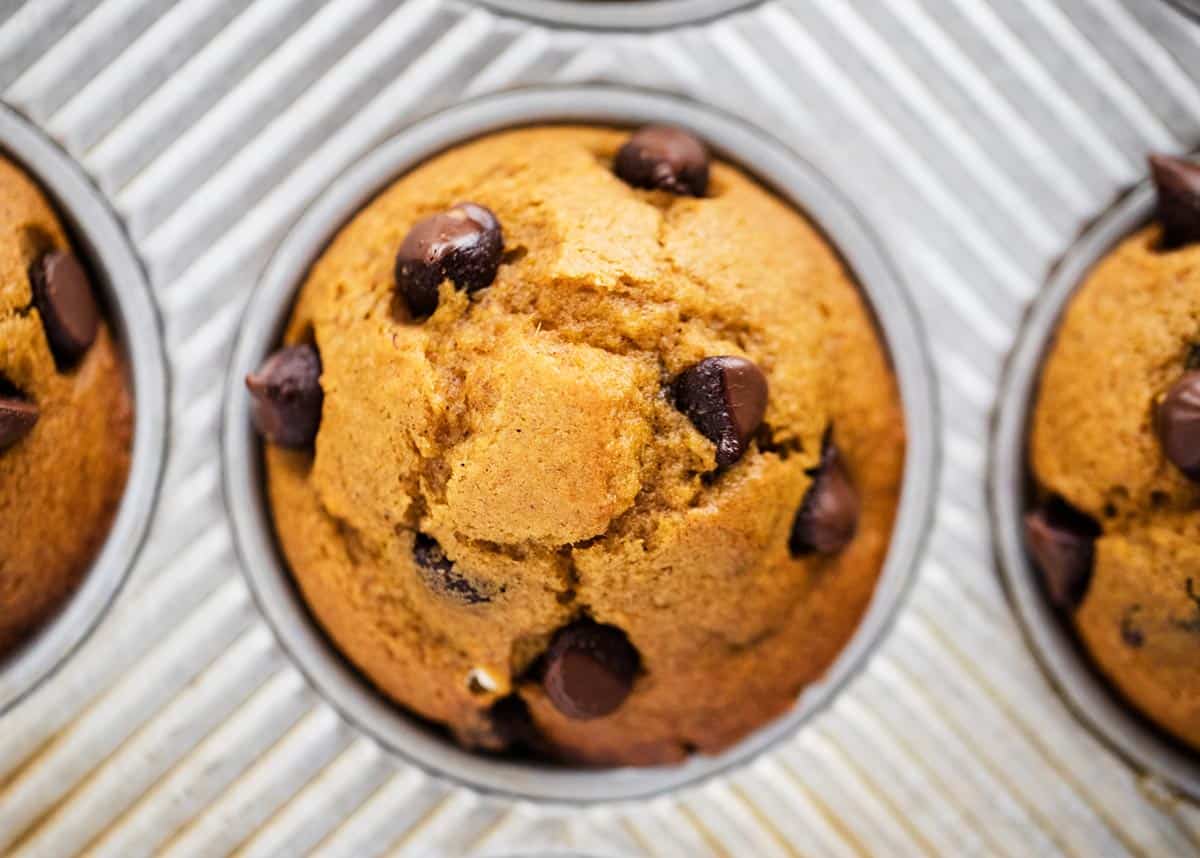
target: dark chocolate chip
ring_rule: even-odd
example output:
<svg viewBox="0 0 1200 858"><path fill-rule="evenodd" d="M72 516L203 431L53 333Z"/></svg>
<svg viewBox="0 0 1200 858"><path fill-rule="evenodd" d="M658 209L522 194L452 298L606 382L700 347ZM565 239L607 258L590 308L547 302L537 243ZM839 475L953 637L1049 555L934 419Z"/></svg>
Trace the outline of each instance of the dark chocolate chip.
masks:
<svg viewBox="0 0 1200 858"><path fill-rule="evenodd" d="M1156 426L1161 445L1166 458L1192 480L1200 480L1200 370L1192 370L1187 372L1172 386L1156 409Z"/></svg>
<svg viewBox="0 0 1200 858"><path fill-rule="evenodd" d="M1162 155L1152 155L1149 160L1153 179L1157 189L1157 202L1156 217L1163 229L1162 247L1165 251L1200 241L1200 167L1184 159Z"/></svg>
<svg viewBox="0 0 1200 858"><path fill-rule="evenodd" d="M458 572L453 563L445 554L440 544L435 539L419 532L414 539L413 556L423 582L432 590L464 604L471 605L490 602L492 597L479 589L469 580Z"/></svg>
<svg viewBox="0 0 1200 858"><path fill-rule="evenodd" d="M34 302L42 320L50 347L59 368L69 367L76 363L90 347L97 336L99 325L99 312L88 275L79 260L70 252L55 250L45 254L32 265L29 272Z"/></svg>
<svg viewBox="0 0 1200 858"><path fill-rule="evenodd" d="M1120 623L1120 631L1123 642L1131 648L1139 648L1143 646L1145 641L1144 633L1136 623L1136 615L1141 609L1141 604L1132 604L1123 614Z"/></svg>
<svg viewBox="0 0 1200 858"><path fill-rule="evenodd" d="M320 385L321 363L317 350L311 345L304 344L282 349L270 356L257 372L247 376L246 383L253 400L253 421L259 432L269 441L280 446L292 448L306 448L314 442L319 428L323 401L323 393Z"/></svg>
<svg viewBox="0 0 1200 858"><path fill-rule="evenodd" d="M815 553L829 555L838 553L852 540L857 530L860 507L858 494L850 480L832 437L827 433L823 446L821 460L818 466L807 471L813 479L794 518L788 547L793 555L803 556Z"/></svg>
<svg viewBox="0 0 1200 858"><path fill-rule="evenodd" d="M618 151L614 164L615 174L634 187L664 190L680 195L705 196L709 179L709 155L703 143L693 135L679 128L651 125L637 130Z"/></svg>
<svg viewBox="0 0 1200 858"><path fill-rule="evenodd" d="M0 450L4 450L18 442L28 434L39 419L39 410L35 404L17 396L0 395Z"/></svg>
<svg viewBox="0 0 1200 858"><path fill-rule="evenodd" d="M673 393L676 405L691 421L698 430L717 445L716 458L718 466L728 466L740 459L748 447L749 441L762 423L768 396L767 380L761 370L749 360L734 356L707 357L683 371L673 383Z"/></svg>
<svg viewBox="0 0 1200 858"><path fill-rule="evenodd" d="M493 734L502 746L507 748L533 750L542 744L540 735L533 720L532 715L525 700L515 693L498 699L488 710L487 715Z"/></svg>
<svg viewBox="0 0 1200 858"><path fill-rule="evenodd" d="M1056 497L1040 508L1026 514L1024 521L1027 543L1034 560L1040 571L1051 602L1061 609L1072 611L1083 601L1090 583L1095 552L1094 543L1102 531L1093 519Z"/></svg>
<svg viewBox="0 0 1200 858"><path fill-rule="evenodd" d="M620 629L584 619L559 630L544 656L543 686L548 697L557 709L569 718L583 720L605 716L617 710L631 692L640 661L637 651Z"/></svg>
<svg viewBox="0 0 1200 858"><path fill-rule="evenodd" d="M414 317L428 316L436 310L439 298L438 290L441 283L448 278L459 289L473 292L490 286L494 280L503 255L503 236L499 222L491 210L473 203L465 202L415 223L403 241L397 255L395 270L396 287Z"/></svg>

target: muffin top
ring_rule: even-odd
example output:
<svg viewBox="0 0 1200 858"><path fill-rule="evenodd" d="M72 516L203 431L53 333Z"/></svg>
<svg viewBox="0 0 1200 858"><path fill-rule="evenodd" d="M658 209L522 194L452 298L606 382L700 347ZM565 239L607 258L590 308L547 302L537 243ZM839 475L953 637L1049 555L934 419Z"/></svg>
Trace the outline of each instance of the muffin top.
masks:
<svg viewBox="0 0 1200 858"><path fill-rule="evenodd" d="M1160 200L1156 220L1121 243L1095 267L1069 303L1043 367L1030 434L1031 465L1043 504L1026 519L1030 544L1053 601L1069 615L1094 660L1119 689L1150 718L1198 748L1200 742L1200 553L1196 549L1200 528L1200 469L1200 366L1200 169L1176 159L1153 159Z"/></svg>
<svg viewBox="0 0 1200 858"><path fill-rule="evenodd" d="M562 759L598 763L649 763L720 749L790 706L801 687L819 677L852 633L869 600L889 541L903 462L903 431L895 381L862 298L834 252L807 220L734 167L709 160L700 143L671 129L618 130L562 125L501 132L450 150L394 182L346 225L312 268L296 302L282 351L252 380L267 445L270 498L282 546L312 611L344 652L387 694L426 718L446 725L467 745L495 748L521 744Z"/></svg>
<svg viewBox="0 0 1200 858"><path fill-rule="evenodd" d="M4 521L4 538L0 540L0 658L8 653L51 615L74 589L106 537L127 476L131 438L131 402L121 358L92 291L87 272L73 254L66 233L41 191L17 166L0 157L0 495L0 521Z"/></svg>

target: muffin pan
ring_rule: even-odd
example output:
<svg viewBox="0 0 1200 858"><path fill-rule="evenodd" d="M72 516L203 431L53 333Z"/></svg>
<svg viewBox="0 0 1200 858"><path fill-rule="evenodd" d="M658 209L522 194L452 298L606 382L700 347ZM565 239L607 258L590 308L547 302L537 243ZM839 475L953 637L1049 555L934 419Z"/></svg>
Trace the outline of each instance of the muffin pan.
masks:
<svg viewBox="0 0 1200 858"><path fill-rule="evenodd" d="M1027 449L1027 434L1043 361L1067 303L1095 265L1122 240L1150 221L1155 206L1155 190L1148 180L1133 190L1092 226L1065 255L1029 312L1002 379L993 429L989 495L996 550L1005 586L1025 635L1047 675L1081 721L1148 776L1185 795L1200 801L1200 756L1156 729L1121 699L1098 672L1048 600L1025 545L1021 516L1027 511L1030 492Z"/></svg>
<svg viewBox="0 0 1200 858"><path fill-rule="evenodd" d="M75 593L47 624L0 665L0 715L22 699L85 642L118 593L144 539L154 506L165 455L166 423L166 371L157 314L136 255L108 205L71 158L13 110L0 105L0 149L20 165L43 187L77 246L78 251L88 263L126 359L134 402L134 427L131 465L123 497L105 544Z"/></svg>
<svg viewBox="0 0 1200 858"><path fill-rule="evenodd" d="M633 21L533 18L534 1L421 0L400 4L353 0L24 2L0 4L0 97L66 148L123 219L162 313L171 378L169 458L150 536L110 618L0 721L0 853L115 856L160 851L172 854L485 855L572 850L601 855L1192 854L1200 850L1200 806L1079 722L1045 678L1001 590L989 539L987 433L1005 357L1048 270L1095 213L1144 172L1144 153L1192 148L1200 128L1200 43L1170 1L840 0L689 4L687 20ZM489 795L424 773L337 709L281 646L247 582L233 545L233 505L222 495L221 405L232 345L264 266L335 178L425 115L497 90L570 82L647 85L715 105L767 131L820 167L886 242L917 303L941 395L939 501L920 573L887 640L827 709L749 764L648 801L565 808ZM258 317L277 322L295 278ZM630 13L685 8L652 1L619 4ZM576 14L610 11L611 3L561 2ZM443 743L417 736L420 753L442 754ZM374 697L351 675L346 698Z"/></svg>
<svg viewBox="0 0 1200 858"><path fill-rule="evenodd" d="M482 98L423 120L382 145L326 191L283 241L247 311L227 379L223 447L226 493L245 570L259 604L288 652L336 708L391 750L431 771L483 790L551 802L588 802L645 797L697 781L749 760L797 728L825 706L858 669L886 631L913 576L932 513L936 481L937 420L931 376L916 315L886 256L852 208L817 170L753 127L688 101L631 90L598 87L536 89ZM494 759L467 752L420 726L389 703L343 662L310 619L275 548L263 493L258 437L251 429L243 378L260 365L275 343L305 272L338 228L389 181L454 143L507 127L572 121L627 126L663 121L692 129L723 157L750 170L819 225L854 273L875 313L897 374L909 440L902 492L890 550L871 605L857 632L822 681L807 687L793 711L762 728L725 753L711 757L696 755L683 765L657 768L591 771Z"/></svg>

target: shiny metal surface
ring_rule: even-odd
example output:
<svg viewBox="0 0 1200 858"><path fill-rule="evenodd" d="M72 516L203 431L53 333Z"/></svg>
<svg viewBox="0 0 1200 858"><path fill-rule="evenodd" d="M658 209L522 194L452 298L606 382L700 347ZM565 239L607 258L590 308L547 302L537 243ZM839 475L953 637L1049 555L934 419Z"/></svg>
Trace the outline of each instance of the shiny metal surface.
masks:
<svg viewBox="0 0 1200 858"><path fill-rule="evenodd" d="M0 853L30 856L226 855L451 856L575 848L606 855L1192 855L1200 851L1200 810L1131 767L1079 720L1044 676L1007 602L994 564L986 504L987 438L1004 363L1029 305L1080 231L1144 176L1147 151L1192 151L1200 139L1200 29L1165 2L1123 0L771 0L689 27L632 32L544 26L463 0L38 0L0 4L0 96L63 146L112 203L140 256L163 319L171 383L171 441L151 535L118 601L87 644L0 722ZM275 641L244 580L221 487L219 428L225 375L250 294L287 233L336 178L415 120L466 98L544 83L653 87L729 111L768 131L830 178L886 245L918 304L938 385L943 459L934 525L917 581L891 633L847 691L803 729L742 769L656 799L565 811L494 798L436 780L394 758L330 707Z"/></svg>

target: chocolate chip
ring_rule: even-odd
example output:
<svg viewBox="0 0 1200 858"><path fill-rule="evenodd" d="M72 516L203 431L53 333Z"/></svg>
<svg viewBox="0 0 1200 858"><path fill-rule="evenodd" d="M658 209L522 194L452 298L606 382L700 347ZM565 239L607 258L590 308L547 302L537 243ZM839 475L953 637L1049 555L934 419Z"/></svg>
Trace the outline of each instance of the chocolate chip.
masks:
<svg viewBox="0 0 1200 858"><path fill-rule="evenodd" d="M39 410L35 404L17 396L0 395L0 450L4 450L18 442L28 434L39 419Z"/></svg>
<svg viewBox="0 0 1200 858"><path fill-rule="evenodd" d="M651 125L637 130L618 151L614 164L615 174L634 187L669 191L675 194L702 197L707 191L709 176L709 155L703 143L693 135L679 128Z"/></svg>
<svg viewBox="0 0 1200 858"><path fill-rule="evenodd" d="M500 744L507 748L534 750L543 743L538 732L527 703L518 694L511 694L497 700L487 711L488 720L493 734Z"/></svg>
<svg viewBox="0 0 1200 858"><path fill-rule="evenodd" d="M270 356L257 372L247 376L246 383L253 397L253 421L259 432L272 443L289 448L306 448L314 442L319 428L324 394L320 386L321 362L317 351L312 345L304 344L282 349Z"/></svg>
<svg viewBox="0 0 1200 858"><path fill-rule="evenodd" d="M698 430L717 445L716 458L718 466L728 466L740 459L747 449L750 440L762 422L768 397L768 383L761 370L749 360L734 356L707 357L683 371L673 383L673 393L676 405L691 421Z"/></svg>
<svg viewBox="0 0 1200 858"><path fill-rule="evenodd" d="M1094 543L1102 530L1092 518L1072 507L1060 498L1055 497L1042 507L1026 514L1024 521L1027 542L1033 558L1041 573L1051 602L1062 610L1073 611L1084 600L1090 581L1094 557Z"/></svg>
<svg viewBox="0 0 1200 858"><path fill-rule="evenodd" d="M583 720L605 716L617 710L631 692L640 661L637 651L619 628L583 619L558 631L544 656L543 686L548 697L557 709L569 718Z"/></svg>
<svg viewBox="0 0 1200 858"><path fill-rule="evenodd" d="M850 480L831 435L827 433L823 445L821 460L818 466L808 471L813 480L794 518L788 547L793 555L803 556L815 553L829 555L838 553L851 541L857 530L860 507L858 494Z"/></svg>
<svg viewBox="0 0 1200 858"><path fill-rule="evenodd" d="M1192 480L1200 480L1200 370L1189 370L1169 390L1156 409L1156 426L1159 439L1166 458Z"/></svg>
<svg viewBox="0 0 1200 858"><path fill-rule="evenodd" d="M425 534L417 533L414 541L413 556L423 582L432 590L464 604L471 605L490 602L493 597L481 591L469 580L459 573L438 542Z"/></svg>
<svg viewBox="0 0 1200 858"><path fill-rule="evenodd" d="M1144 633L1136 623L1136 615L1141 609L1141 604L1132 604L1123 614L1120 623L1120 631L1123 642L1131 648L1139 648L1143 646L1145 641Z"/></svg>
<svg viewBox="0 0 1200 858"><path fill-rule="evenodd" d="M438 307L440 284L448 278L456 288L472 292L488 287L494 280L503 255L503 237L499 222L491 210L473 203L465 202L416 223L405 237L397 254L395 276L397 289L414 317L428 316Z"/></svg>
<svg viewBox="0 0 1200 858"><path fill-rule="evenodd" d="M1200 240L1200 167L1184 159L1162 155L1152 155L1149 160L1152 174L1157 190L1157 203L1156 216L1163 229L1162 249L1171 250Z"/></svg>
<svg viewBox="0 0 1200 858"><path fill-rule="evenodd" d="M66 368L77 362L90 347L97 336L99 325L99 313L88 275L79 260L70 252L55 250L45 254L30 267L30 275L34 304L40 314L51 350L59 367Z"/></svg>

